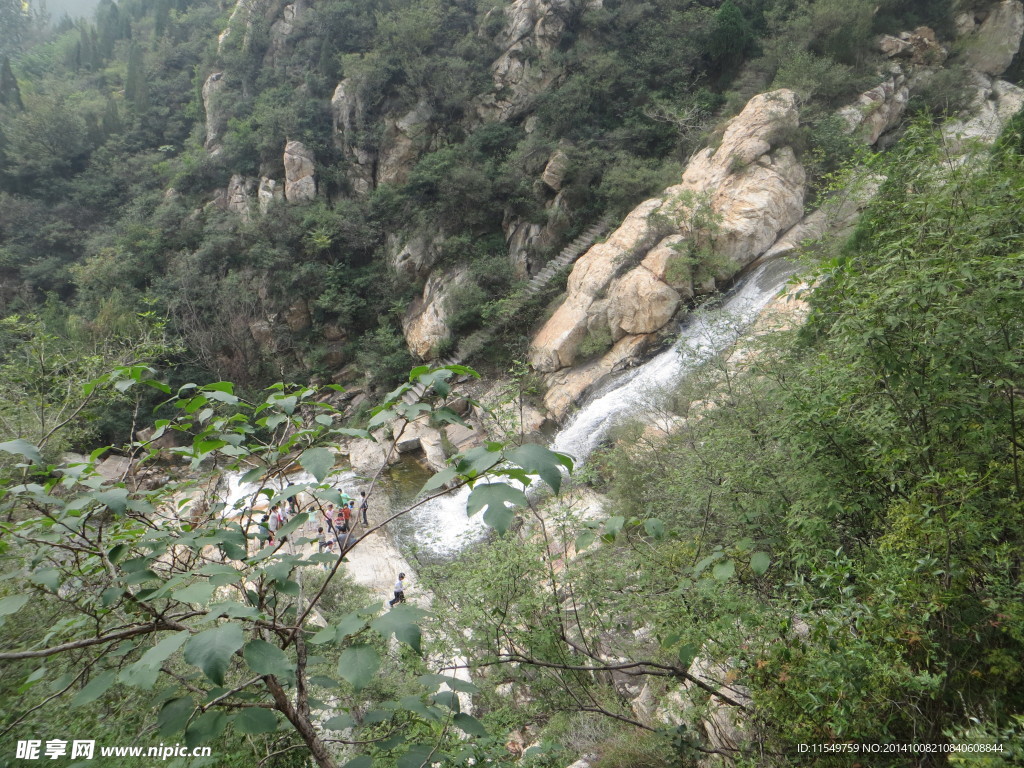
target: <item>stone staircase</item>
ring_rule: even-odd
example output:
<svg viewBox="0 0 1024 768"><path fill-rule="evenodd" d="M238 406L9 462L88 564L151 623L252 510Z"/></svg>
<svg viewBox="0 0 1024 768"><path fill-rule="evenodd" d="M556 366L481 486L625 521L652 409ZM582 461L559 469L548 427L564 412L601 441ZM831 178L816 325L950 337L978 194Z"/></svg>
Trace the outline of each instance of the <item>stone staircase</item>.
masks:
<svg viewBox="0 0 1024 768"><path fill-rule="evenodd" d="M571 264L590 248L597 239L607 231L614 219L609 213L593 224L592 224L570 243L536 275L529 280L522 292L519 300L508 312L509 317L514 317L519 309L532 297L545 288L556 275ZM431 363L435 368L459 364L477 354L490 341L500 324L479 330L462 340L454 352ZM422 383L418 383L404 394L403 401L407 404L417 402L422 396L426 388Z"/></svg>

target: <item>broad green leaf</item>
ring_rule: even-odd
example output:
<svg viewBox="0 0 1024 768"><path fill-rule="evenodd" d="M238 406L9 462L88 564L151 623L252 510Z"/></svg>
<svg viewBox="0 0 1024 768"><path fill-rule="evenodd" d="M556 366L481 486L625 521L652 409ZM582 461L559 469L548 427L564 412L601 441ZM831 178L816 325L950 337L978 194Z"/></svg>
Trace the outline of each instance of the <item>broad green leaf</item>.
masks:
<svg viewBox="0 0 1024 768"><path fill-rule="evenodd" d="M161 736L169 736L182 730L195 710L195 703L191 697L182 697L173 699L164 704L159 713L157 719L158 729Z"/></svg>
<svg viewBox="0 0 1024 768"><path fill-rule="evenodd" d="M437 708L427 706L420 697L414 695L403 697L398 703L398 709L403 709L415 713L428 720L436 721L443 717L443 713Z"/></svg>
<svg viewBox="0 0 1024 768"><path fill-rule="evenodd" d="M208 581L200 581L192 584L182 589L173 591L172 594L175 599L182 602L191 603L205 603L209 601L217 587Z"/></svg>
<svg viewBox="0 0 1024 768"><path fill-rule="evenodd" d="M161 664L183 645L190 635L187 631L182 631L164 638L152 648L146 651L138 661L122 670L119 676L119 681L125 684L144 689L151 689L155 683L159 674Z"/></svg>
<svg viewBox="0 0 1024 768"><path fill-rule="evenodd" d="M21 609L29 600L29 595L15 595L0 599L0 616L9 615L14 613Z"/></svg>
<svg viewBox="0 0 1024 768"><path fill-rule="evenodd" d="M710 565L725 556L724 553L720 551L716 551L699 561L694 567L694 575L698 576Z"/></svg>
<svg viewBox="0 0 1024 768"><path fill-rule="evenodd" d="M185 734L186 745L191 748L203 743L211 741L219 737L223 732L227 724L227 714L221 710L213 709L197 717L189 726Z"/></svg>
<svg viewBox="0 0 1024 768"><path fill-rule="evenodd" d="M108 607L116 602L125 592L124 588L114 587L110 587L101 592L101 603L103 607Z"/></svg>
<svg viewBox="0 0 1024 768"><path fill-rule="evenodd" d="M235 729L244 734L252 734L271 733L277 731L278 723L275 713L263 707L248 707L242 709L233 721Z"/></svg>
<svg viewBox="0 0 1024 768"><path fill-rule="evenodd" d="M325 729L338 731L347 729L352 727L356 724L354 720L348 713L339 713L322 724Z"/></svg>
<svg viewBox="0 0 1024 768"><path fill-rule="evenodd" d="M725 581L732 577L735 572L735 563L731 559L717 563L712 570L712 575L716 580Z"/></svg>
<svg viewBox="0 0 1024 768"><path fill-rule="evenodd" d="M421 632L417 622L426 613L420 609L406 605L398 605L370 623L370 628L381 634L385 639L393 633L398 640L408 645L417 653L421 653Z"/></svg>
<svg viewBox="0 0 1024 768"><path fill-rule="evenodd" d="M442 487L451 480L457 477L457 471L453 468L447 468L431 476L420 490L420 494L424 494Z"/></svg>
<svg viewBox="0 0 1024 768"><path fill-rule="evenodd" d="M596 539L595 531L589 530L583 532L575 539L575 547L578 552L583 550L590 546Z"/></svg>
<svg viewBox="0 0 1024 768"><path fill-rule="evenodd" d="M48 588L52 591L56 591L59 587L61 582L61 573L55 569L42 569L31 573L31 581L37 584Z"/></svg>
<svg viewBox="0 0 1024 768"><path fill-rule="evenodd" d="M562 474L560 470L560 463L555 453L542 445L534 444L524 444L506 453L506 458L531 473L539 476L558 494L562 481Z"/></svg>
<svg viewBox="0 0 1024 768"><path fill-rule="evenodd" d="M108 670L95 677L83 688L78 693L70 702L70 707L79 707L92 702L102 695L114 684L117 674L116 670Z"/></svg>
<svg viewBox="0 0 1024 768"><path fill-rule="evenodd" d="M436 703L446 707L454 712L459 712L461 705L457 693L453 691L442 691L431 696L431 700Z"/></svg>
<svg viewBox="0 0 1024 768"><path fill-rule="evenodd" d="M277 532L277 538L281 539L292 534L296 530L305 524L309 518L308 512L301 512L293 517L281 528Z"/></svg>
<svg viewBox="0 0 1024 768"><path fill-rule="evenodd" d="M460 474L472 477L479 476L501 461L500 444L486 444L472 449L464 454L457 464L456 469Z"/></svg>
<svg viewBox="0 0 1024 768"><path fill-rule="evenodd" d="M373 678L380 666L380 658L377 652L372 646L364 644L356 644L344 650L338 663L338 673L357 690L362 689Z"/></svg>
<svg viewBox="0 0 1024 768"><path fill-rule="evenodd" d="M366 755L360 755L345 764L342 768L372 768L373 762L372 758Z"/></svg>
<svg viewBox="0 0 1024 768"><path fill-rule="evenodd" d="M472 429L472 426L468 423L452 409L446 406L442 406L434 410L431 414L431 418L435 424L440 423L455 424Z"/></svg>
<svg viewBox="0 0 1024 768"><path fill-rule="evenodd" d="M699 647L691 643L680 646L678 653L678 657L681 664L684 669L689 669L694 660L697 656L699 652Z"/></svg>
<svg viewBox="0 0 1024 768"><path fill-rule="evenodd" d="M487 737L489 734L482 724L475 718L467 714L459 712L454 715L453 722L458 728L468 735L473 736Z"/></svg>
<svg viewBox="0 0 1024 768"><path fill-rule="evenodd" d="M258 674L290 677L294 672L294 666L283 651L275 645L257 638L246 644L243 650L243 658L251 669Z"/></svg>
<svg viewBox="0 0 1024 768"><path fill-rule="evenodd" d="M770 556L765 552L758 551L751 556L750 563L751 569L758 575L763 575L768 569L770 565Z"/></svg>
<svg viewBox="0 0 1024 768"><path fill-rule="evenodd" d="M0 450L7 453L20 455L34 463L42 464L43 460L38 448L24 439L11 440L0 444Z"/></svg>
<svg viewBox="0 0 1024 768"><path fill-rule="evenodd" d="M442 684L448 686L451 690L468 693L479 693L479 688L472 683L452 676L448 676L437 674L426 674L416 678L420 683L429 689L436 689Z"/></svg>
<svg viewBox="0 0 1024 768"><path fill-rule="evenodd" d="M396 419L398 415L392 410L389 409L381 411L372 417L367 424L367 428L371 430L375 429L380 426Z"/></svg>
<svg viewBox="0 0 1024 768"><path fill-rule="evenodd" d="M665 534L665 524L659 519L655 518L651 518L644 521L644 528L648 535L658 540L664 539Z"/></svg>
<svg viewBox="0 0 1024 768"><path fill-rule="evenodd" d="M226 623L217 627L200 633L190 638L185 647L184 657L187 662L200 668L212 682L218 685L224 685L224 676L232 656L244 643L242 628L235 623Z"/></svg>
<svg viewBox="0 0 1024 768"><path fill-rule="evenodd" d="M485 508L484 522L501 533L506 532L511 524L514 514L507 504L522 506L528 504L528 499L522 491L503 483L491 483L476 486L471 493L467 502L467 512L470 516Z"/></svg>
<svg viewBox="0 0 1024 768"><path fill-rule="evenodd" d="M302 467L316 478L317 482L323 482L335 464L335 456L328 448L310 448L303 452L299 458L299 462Z"/></svg>
<svg viewBox="0 0 1024 768"><path fill-rule="evenodd" d="M438 760L441 756L434 753L434 748L431 746L418 744L411 747L408 752L400 756L395 764L396 768L424 768L431 760Z"/></svg>
<svg viewBox="0 0 1024 768"><path fill-rule="evenodd" d="M322 675L313 675L309 677L309 682L315 685L325 688L331 688L331 689L340 687L340 683L335 679Z"/></svg>
<svg viewBox="0 0 1024 768"><path fill-rule="evenodd" d="M622 516L613 516L608 518L605 524L605 535L614 539L622 529L625 523L625 518Z"/></svg>
<svg viewBox="0 0 1024 768"><path fill-rule="evenodd" d="M260 612L255 606L247 605L234 601L225 601L210 606L208 615L202 620L209 621L222 617L231 619L236 618L257 618L261 616Z"/></svg>

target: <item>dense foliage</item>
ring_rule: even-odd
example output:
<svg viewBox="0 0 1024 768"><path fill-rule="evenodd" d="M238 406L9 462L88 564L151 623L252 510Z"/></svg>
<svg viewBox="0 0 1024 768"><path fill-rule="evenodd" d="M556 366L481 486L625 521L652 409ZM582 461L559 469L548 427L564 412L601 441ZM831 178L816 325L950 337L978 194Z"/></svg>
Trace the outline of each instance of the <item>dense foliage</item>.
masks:
<svg viewBox="0 0 1024 768"><path fill-rule="evenodd" d="M433 243L442 264L473 266L455 324L460 334L478 329L515 282L502 227L512 216L549 226L550 234L533 258L544 258L605 210L622 212L672 179L720 114L734 111L757 90L783 85L795 87L806 101L808 147L835 164L843 152L822 112L874 80L870 36L923 22L949 29L950 3L855 0L728 0L724 3L670 2L571 4L558 13L566 28L551 51L527 51L543 82L522 109L507 121L481 121L477 107L495 94L489 69L506 43L506 4L481 0L455 4L438 0L324 0L312 4L284 39L269 16L186 0L102 0L92 22L62 19L48 32L12 0L4 0L3 50L0 59L0 312L30 314L52 292L71 312L94 323L112 296L126 313L157 308L184 342L187 362L245 386L290 375L353 378L368 367L378 387L396 379L410 364L400 341L400 318L421 286L389 269L386 257L417 232ZM281 177L285 141L301 140L315 153L320 196L313 206L275 205L250 220L210 204L235 175ZM393 122L410 110L424 110L430 117L404 161L405 172L371 190L354 189L353 151L375 152L394 140ZM224 90L212 100L223 120L216 153L204 147L203 83L210 72L221 72ZM344 77L360 109L342 139L333 125L330 95ZM569 161L559 200L537 178L554 149L562 148ZM512 349L530 323L520 323L507 340Z"/></svg>
<svg viewBox="0 0 1024 768"><path fill-rule="evenodd" d="M813 293L794 292L811 306L805 325L750 341L689 378L634 426L626 426L586 473L613 500L602 523L585 497L564 499L524 547L492 546L437 575L453 626L473 626L471 655L488 681L532 702L511 724L548 723L545 733L566 740L565 712L575 712L574 727L586 727L595 711L632 723L634 734L659 727L654 710L678 719L683 751L722 747L699 723L713 716L743 723L740 742L726 746L742 764L807 765L800 743L1002 744L984 765L1022 764L1024 621L1020 408L1024 363L1024 231L1017 210L1024 183L1019 124L1013 124L996 152L952 164L943 142L921 125L878 170L887 176L882 191L841 253L817 270ZM606 731L594 752L608 752L604 765L662 765L647 752L670 747L652 733L624 757L619 733ZM969 755L872 755L870 765L944 765L980 759ZM857 758L848 754L816 754L814 765L846 765ZM712 685L701 690L686 673Z"/></svg>

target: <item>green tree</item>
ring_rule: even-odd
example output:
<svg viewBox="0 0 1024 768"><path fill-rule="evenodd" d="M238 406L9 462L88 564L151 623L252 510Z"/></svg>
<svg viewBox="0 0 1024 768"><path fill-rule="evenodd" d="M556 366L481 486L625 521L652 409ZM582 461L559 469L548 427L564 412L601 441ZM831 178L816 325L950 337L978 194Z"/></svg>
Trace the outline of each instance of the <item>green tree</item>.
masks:
<svg viewBox="0 0 1024 768"><path fill-rule="evenodd" d="M0 65L0 104L18 109L23 111L24 108L18 83L11 68L10 58L6 55Z"/></svg>
<svg viewBox="0 0 1024 768"><path fill-rule="evenodd" d="M85 705L118 686L148 691L160 684L155 721L162 737L182 732L189 745L217 740L229 725L239 734L275 733L284 722L320 767L335 768L340 752L328 744L367 745L401 764L459 747L452 728L475 736L487 733L476 719L462 712L452 690L475 690L466 683L438 674L421 675L413 693L364 715L360 707L387 656L386 676L397 663L422 671L421 610L403 605L383 614L380 603L324 620L316 613L343 561L335 555L310 553L300 528L322 501L341 502L330 481L336 459L332 446L341 436L372 440L369 431L338 427L338 413L315 388L276 385L259 401L245 401L228 382L182 386L175 394L145 366L132 366L91 382L85 389L153 387L168 395L173 417L156 421L153 441L169 432L191 437L189 445L175 452L195 469L206 466L246 471L242 481L258 488L230 510L195 481L171 481L152 491L100 478L92 461L69 466L46 464L35 445L24 439L0 443L0 451L20 461L7 475L2 527L4 554L17 565L16 581L7 580L0 613L9 623L26 607L30 593L59 597L67 613L43 636L18 633L0 656L11 674L51 682L58 695L73 695L72 705ZM450 482L473 485L467 508L501 533L508 529L527 496L505 482L534 471L557 489L569 460L535 445L529 452L489 444L461 456L423 487L430 494ZM455 375L474 375L469 368L451 366L435 371L420 367L373 412L369 429L391 424L399 436L414 419L461 420L446 403L456 396L448 381ZM299 499L305 508L269 541L260 531L251 508L261 498L272 504ZM432 402L403 403L402 397L419 382L426 386ZM7 715L5 733L17 727L38 708L28 707ZM410 649L407 663L386 650L391 635ZM63 658L74 659L66 676L54 681L51 676ZM314 478L308 482L291 482L287 474L301 468ZM144 462L150 443L135 443L132 448ZM306 580L327 564L328 578ZM360 544L355 538L346 543L342 556Z"/></svg>

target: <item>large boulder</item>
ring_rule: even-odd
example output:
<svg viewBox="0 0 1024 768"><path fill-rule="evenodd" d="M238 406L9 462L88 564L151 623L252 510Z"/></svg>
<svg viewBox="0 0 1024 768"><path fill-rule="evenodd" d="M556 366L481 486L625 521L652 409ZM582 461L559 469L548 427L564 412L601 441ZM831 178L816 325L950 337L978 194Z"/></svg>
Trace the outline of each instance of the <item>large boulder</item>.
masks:
<svg viewBox="0 0 1024 768"><path fill-rule="evenodd" d="M953 153L963 151L971 144L993 144L1008 121L1024 107L1024 90L1006 81L993 80L977 72L975 77L973 102L968 116L956 121L944 123L943 132Z"/></svg>
<svg viewBox="0 0 1024 768"><path fill-rule="evenodd" d="M658 198L646 201L633 210L605 242L594 245L577 261L569 277L566 296L562 303L533 339L530 360L534 368L541 372L551 372L573 365L580 345L588 333L588 318L591 307L606 290L624 260L629 254L647 250L664 236L662 220L652 216L663 208L665 200Z"/></svg>
<svg viewBox="0 0 1024 768"><path fill-rule="evenodd" d="M965 40L964 56L968 65L980 72L995 77L1006 71L1019 49L1024 29L1024 4L1019 0L1004 0L993 5L980 23ZM967 25L961 21L958 25L965 30Z"/></svg>
<svg viewBox="0 0 1024 768"><path fill-rule="evenodd" d="M283 200L284 196L284 191L282 185L276 180L265 176L260 178L257 193L258 204L261 214L266 214L272 205Z"/></svg>
<svg viewBox="0 0 1024 768"><path fill-rule="evenodd" d="M402 322L403 331L407 345L412 354L422 360L432 359L441 346L451 338L451 330L448 324L449 316L449 300L452 292L464 283L468 276L464 269L450 273L440 270L431 274L424 287L423 294L415 299L407 311Z"/></svg>
<svg viewBox="0 0 1024 768"><path fill-rule="evenodd" d="M785 89L754 97L725 130L720 146L697 153L683 174L682 182L634 209L605 242L594 245L576 263L570 275L565 299L533 339L529 361L537 371L550 373L575 364L581 343L589 336L607 334L612 341L630 334L646 335L663 327L673 316L683 296L693 295L692 277L682 256L688 251L713 253L714 277L723 282L757 258L802 217L806 174L788 143L799 125L795 94Z"/></svg>
<svg viewBox="0 0 1024 768"><path fill-rule="evenodd" d="M612 373L638 363L644 352L648 349L653 337L649 335L627 335L614 344L611 349L595 360L570 368L559 370L547 376L545 380L547 387L544 397L544 406L553 419L560 421L568 415L573 406L577 403L599 382Z"/></svg>
<svg viewBox="0 0 1024 768"><path fill-rule="evenodd" d="M295 2L287 5L283 8L282 15L271 26L269 32L269 43L264 60L264 66L275 67L280 65L288 48L292 34L300 21L306 14L310 8L310 0L296 0Z"/></svg>
<svg viewBox="0 0 1024 768"><path fill-rule="evenodd" d="M307 202L313 200L316 196L315 163L315 157L312 151L299 141L288 141L286 145L283 158L285 170L285 198L290 202Z"/></svg>
<svg viewBox="0 0 1024 768"><path fill-rule="evenodd" d="M798 127L799 119L795 93L783 89L756 96L750 100L742 112L730 122L717 149L706 148L695 156L684 172L681 186L672 189L677 194L692 194L704 202L711 217L716 220L712 233L714 252L728 262L718 277L726 279L761 255L781 233L800 220L803 214L806 175L789 144ZM684 232L691 225L684 221ZM695 221L692 213L687 222Z"/></svg>
<svg viewBox="0 0 1024 768"><path fill-rule="evenodd" d="M389 235L387 245L388 263L398 276L412 283L419 283L427 278L440 255L440 247L443 237L439 235L429 236L423 233L416 233L404 241L399 239L397 235Z"/></svg>
<svg viewBox="0 0 1024 768"><path fill-rule="evenodd" d="M663 327L674 315L680 303L680 295L668 285L660 280L644 266L640 265L629 271L621 278L615 281L608 293L606 316L612 338L616 340L628 334L643 334L652 333Z"/></svg>
<svg viewBox="0 0 1024 768"><path fill-rule="evenodd" d="M557 192L561 189L570 165L569 155L562 149L558 149L550 157L542 173L541 178L544 183L553 190Z"/></svg>

